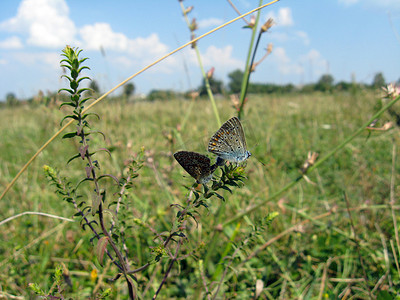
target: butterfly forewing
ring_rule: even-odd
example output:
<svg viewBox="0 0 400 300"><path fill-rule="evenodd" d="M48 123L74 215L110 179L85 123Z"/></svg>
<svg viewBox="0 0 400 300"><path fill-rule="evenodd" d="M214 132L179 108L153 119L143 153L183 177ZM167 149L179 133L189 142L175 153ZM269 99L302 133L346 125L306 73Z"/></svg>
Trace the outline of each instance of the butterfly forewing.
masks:
<svg viewBox="0 0 400 300"><path fill-rule="evenodd" d="M246 142L242 125L237 117L233 117L224 123L221 127L212 137L209 142L208 151L213 153L224 159L235 162L239 162L244 160L248 158L250 154L246 148Z"/></svg>
<svg viewBox="0 0 400 300"><path fill-rule="evenodd" d="M180 165L194 178L195 178L198 183L205 183L211 179L212 173L215 169L211 166L211 162L209 158L204 155L195 152L183 151L178 152L173 155Z"/></svg>

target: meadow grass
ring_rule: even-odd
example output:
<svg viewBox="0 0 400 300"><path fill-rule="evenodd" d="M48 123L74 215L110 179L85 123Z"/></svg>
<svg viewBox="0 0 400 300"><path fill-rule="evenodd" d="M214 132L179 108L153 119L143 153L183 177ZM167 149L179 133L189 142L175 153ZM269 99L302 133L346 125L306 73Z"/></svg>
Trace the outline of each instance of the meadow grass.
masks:
<svg viewBox="0 0 400 300"><path fill-rule="evenodd" d="M360 91L356 93L271 95L267 96L250 95L245 109L243 123L249 149L254 155L247 161L245 185L224 194L225 202L212 198L209 209L202 209L196 223L190 222L187 229L187 240L181 255L188 255L174 267L159 297L196 299L206 297L202 281L206 278L210 291L215 292L213 281L222 281L218 297L244 299L255 296L257 281L263 284L262 297L268 299L282 298L329 299L351 295L367 299L371 294L376 296L399 287L399 274L394 262L398 251L389 200L398 196L398 189L391 190L392 175L398 180L398 166L392 171L393 145L398 145L398 131L374 132L369 136L367 131L356 138L314 171L307 175L309 182L302 180L284 194L236 222L224 227L220 226L247 208L266 200L269 196L297 178L309 151L317 152L322 156L339 144L373 115L377 100L375 93ZM183 186L194 182L172 158L174 151L185 149L205 154L209 137L219 128L208 100L196 100L189 114L190 101L181 99L166 101L124 103L115 98L91 109L102 117L90 123L107 136L104 141L101 136L92 136L92 148L105 147L111 149L111 158L104 152L96 156L104 173L120 175L125 167L124 162L145 147L144 165L127 197L126 213L131 217L127 233L130 264L139 268L149 260L149 247L155 247L155 237L150 227L159 232L170 230L177 212L170 204L184 204L187 191ZM127 291L123 282L110 283L105 280L115 276L116 268L108 263L102 268L94 257L94 247L90 243L91 234L80 229L79 222L66 222L41 216L27 215L2 224L0 250L0 290L8 294L29 297L28 283L37 282L44 290L51 289L54 267L61 264L71 280L71 286L65 285L67 295L74 298L93 297L99 291L111 286L113 298L127 298ZM25 211L38 211L71 218L76 211L55 194L44 175L42 165L50 165L72 181L82 179L82 162L78 159L66 165L67 159L76 153L77 142L57 138L33 163L2 201L0 220ZM59 127L59 122L63 115L56 107L22 106L0 110L1 152L0 178L3 186L7 185L25 162ZM166 259L137 274L139 288L146 299L152 295L159 284L167 264ZM223 121L236 114L229 100L218 99L217 106ZM270 226L261 229L257 224L270 212L279 213ZM186 116L188 120L178 139L175 133ZM85 186L81 194L89 197L90 191ZM348 213L345 198L350 206L351 218ZM204 263L204 275L201 271L200 263ZM110 193L114 190L110 182Z"/></svg>

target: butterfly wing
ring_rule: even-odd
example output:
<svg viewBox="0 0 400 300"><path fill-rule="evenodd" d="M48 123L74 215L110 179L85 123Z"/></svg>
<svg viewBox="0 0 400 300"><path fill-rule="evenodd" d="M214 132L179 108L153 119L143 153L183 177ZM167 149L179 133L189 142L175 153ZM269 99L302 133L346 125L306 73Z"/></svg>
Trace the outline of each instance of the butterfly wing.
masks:
<svg viewBox="0 0 400 300"><path fill-rule="evenodd" d="M211 162L209 158L204 155L195 152L183 151L179 151L174 154L174 157L187 173L188 173L194 178L195 178L198 183L206 183L211 179L212 175L212 171Z"/></svg>
<svg viewBox="0 0 400 300"><path fill-rule="evenodd" d="M242 154L242 155L246 153L247 149L246 141L244 131L242 125L240 121L237 117L234 117L229 120L233 129L235 135L231 138L235 140L233 141L236 146L237 149L234 149L238 152Z"/></svg>
<svg viewBox="0 0 400 300"><path fill-rule="evenodd" d="M237 117L233 117L225 122L221 127L211 138L209 142L208 151L213 153L224 159L231 161L241 161L247 158L246 142L244 133L243 128L240 121Z"/></svg>

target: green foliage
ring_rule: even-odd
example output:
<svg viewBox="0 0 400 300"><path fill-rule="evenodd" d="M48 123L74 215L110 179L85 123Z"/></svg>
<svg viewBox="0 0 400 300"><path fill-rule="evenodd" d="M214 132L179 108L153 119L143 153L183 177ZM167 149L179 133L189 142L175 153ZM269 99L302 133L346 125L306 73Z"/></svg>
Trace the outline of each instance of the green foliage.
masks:
<svg viewBox="0 0 400 300"><path fill-rule="evenodd" d="M332 75L328 74L323 74L317 82L315 86L315 90L317 91L328 92L332 91L333 87L334 79Z"/></svg>
<svg viewBox="0 0 400 300"><path fill-rule="evenodd" d="M19 102L15 94L13 93L8 93L6 96L6 104L9 106L14 106L18 105Z"/></svg>
<svg viewBox="0 0 400 300"><path fill-rule="evenodd" d="M383 73L380 72L375 74L371 85L374 88L380 88L386 85L386 82L384 78Z"/></svg>
<svg viewBox="0 0 400 300"><path fill-rule="evenodd" d="M128 98L134 94L135 89L135 85L131 82L130 82L125 85L124 84L123 91L123 95Z"/></svg>
<svg viewBox="0 0 400 300"><path fill-rule="evenodd" d="M241 90L242 83L244 72L239 69L236 69L228 74L229 81L228 83L229 91L232 93L239 93Z"/></svg>
<svg viewBox="0 0 400 300"><path fill-rule="evenodd" d="M213 94L221 94L224 92L223 87L223 82L220 80L213 78L215 77L211 77L207 79L210 86L210 88ZM204 96L207 95L208 91L207 93L206 83L204 79L202 80L202 84L199 88L199 92L200 96Z"/></svg>
<svg viewBox="0 0 400 300"><path fill-rule="evenodd" d="M97 81L95 80L91 80L89 86L91 95L94 96L99 94L100 92L100 87Z"/></svg>
<svg viewBox="0 0 400 300"><path fill-rule="evenodd" d="M34 283L29 283L29 287L35 294L43 297L46 299L65 299L64 296L65 291L64 290L63 270L62 266L57 266L55 272L54 277L54 281L52 287L47 293L42 290L38 284Z"/></svg>
<svg viewBox="0 0 400 300"><path fill-rule="evenodd" d="M171 90L151 90L148 95L147 98L147 99L151 101L160 100L169 100L173 99L177 97L177 93Z"/></svg>
<svg viewBox="0 0 400 300"><path fill-rule="evenodd" d="M100 135L91 135L93 148L113 148L111 160L105 152L97 153L103 171L126 179L132 173L129 189L124 192L117 221L112 231L118 234L118 245L124 240L132 270L153 263L138 274L138 286L144 286L150 282L161 282L170 261L162 256L175 248L181 237L175 234L166 248L159 239L169 237L172 223L178 234L184 233L180 259L175 264L158 298L205 299L203 278L212 296L216 286L222 280L218 297L251 299L259 279L263 284L261 296L270 299L297 299L299 294L305 298L318 298L322 286L324 296L334 299L351 288L349 296L368 299L367 287L360 281L363 276L343 196L343 189L348 194L354 226L360 245L370 290L383 278L374 294L395 298L400 287L398 273L391 248L391 240L396 250L395 231L389 206L393 140L398 145L396 130L363 134L314 171L307 174L310 183L303 180L279 198L267 202L254 212L227 226L223 225L301 175L299 170L310 150L318 151L321 157L342 141L369 118L377 101L374 92L368 90L353 96L347 92L327 94L320 93L258 96L250 95L252 101L242 122L246 132L248 148L254 154L248 160L241 188L228 186L233 192L220 188L217 192L225 201L213 196L204 200L204 189L194 189L206 206L192 207L186 217L186 232L179 225L176 214L183 209L171 204L187 205L185 185L192 186L193 178L184 176L182 170L169 153L183 148L176 140L171 147L162 137L161 128L174 128L181 123L191 102L176 99L158 103L145 102L124 104L120 101L106 102L95 109L102 117L96 128L113 136L104 140ZM70 272L71 285L63 282L64 298L81 299L96 298L104 292L110 293L109 299L128 298L126 283L121 279L111 282L100 278L115 278L119 270L105 253L102 268L95 257L96 240L90 241L93 236L87 224L82 232L78 223L82 216L76 216L77 222L64 224L60 221L36 216L25 217L2 225L0 251L2 291L27 298L36 297L28 286L33 281L46 295L53 285L55 269L61 259ZM55 173L49 169L46 177L52 174L54 185L66 175L73 189L82 178L81 159L73 161L66 167L66 161L71 155L71 146L80 147L73 138L51 144L2 204L2 219L21 211L41 211L68 217L77 213L74 206L52 191L58 187L48 187L41 167L45 163L60 171ZM18 169L47 138L49 128L57 126L62 116L57 108L50 109L17 107L0 110L0 125L3 141L0 147L3 163L0 169L3 182L9 182ZM208 139L217 127L209 111L204 109L204 101L194 101L189 125L180 134L191 150L204 153ZM120 190L111 180L104 180L109 205L104 208L116 210ZM91 180L79 185L79 200L92 200L93 188ZM217 103L227 120L233 113L230 101L222 99ZM151 284L143 299L151 298L157 289ZM216 171L215 180L219 181L225 167ZM112 224L113 215L106 213L107 224ZM267 219L275 212L279 213L271 223ZM98 276L91 276L93 269L98 269ZM214 192L210 181L207 193ZM203 260L203 274L199 266L199 260ZM395 183L400 179L395 169ZM391 116L385 114L381 123ZM265 162L265 168L256 160ZM222 271L214 279L217 270Z"/></svg>
<svg viewBox="0 0 400 300"><path fill-rule="evenodd" d="M250 83L248 88L248 92L251 93L260 94L264 94L281 93L279 94L286 93L291 93L295 91L295 86L292 84L283 85L273 84L264 84Z"/></svg>

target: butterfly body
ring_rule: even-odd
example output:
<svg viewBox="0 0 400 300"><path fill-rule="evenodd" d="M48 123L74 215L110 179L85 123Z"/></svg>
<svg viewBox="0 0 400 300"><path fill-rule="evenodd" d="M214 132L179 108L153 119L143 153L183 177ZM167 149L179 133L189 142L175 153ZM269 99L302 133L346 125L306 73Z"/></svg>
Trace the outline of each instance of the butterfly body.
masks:
<svg viewBox="0 0 400 300"><path fill-rule="evenodd" d="M213 153L217 155L220 160L221 159L236 163L239 163L244 161L251 156L251 153L247 150L245 137L242 125L237 117L233 117L224 123L221 127L211 138L208 145L208 151Z"/></svg>
<svg viewBox="0 0 400 300"><path fill-rule="evenodd" d="M215 165L211 165L211 160L206 156L195 152L185 151L179 151L174 154L174 157L183 168L188 173L194 178L196 179L197 183L203 184L206 183L212 179L212 174L215 170L217 166Z"/></svg>

